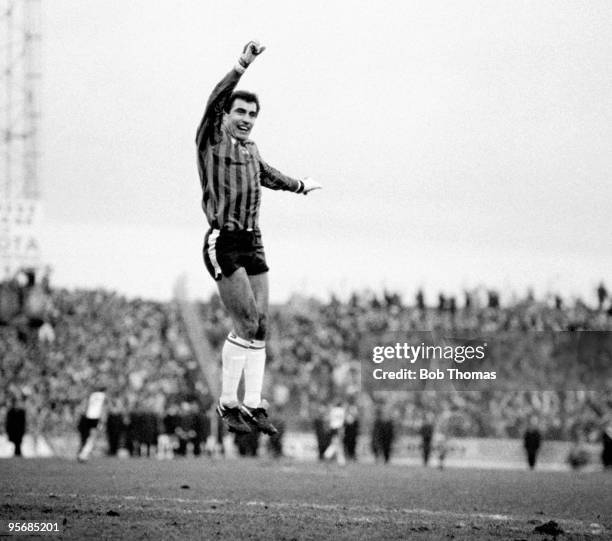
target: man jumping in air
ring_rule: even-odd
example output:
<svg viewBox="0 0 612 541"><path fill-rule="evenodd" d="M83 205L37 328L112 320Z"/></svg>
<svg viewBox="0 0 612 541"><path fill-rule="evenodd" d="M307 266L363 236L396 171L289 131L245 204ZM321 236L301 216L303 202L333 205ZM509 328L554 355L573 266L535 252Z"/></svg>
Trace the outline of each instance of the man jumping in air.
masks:
<svg viewBox="0 0 612 541"><path fill-rule="evenodd" d="M268 419L265 400L261 398L266 355L265 346L268 303L268 272L258 220L262 186L275 190L283 190L306 194L322 186L310 179L297 180L284 175L264 162L256 145L248 138L260 111L258 95L244 91L235 91L236 85L247 68L266 48L252 40L245 46L237 64L215 87L209 99L196 136L199 175L203 192L202 206L210 228L205 235L203 253L206 268L216 282L220 296L232 319L234 329L229 333L222 350L222 389L217 411L232 432L248 433L254 428L270 435L278 432ZM245 379L245 393L243 403L238 400L237 391L243 370Z"/></svg>

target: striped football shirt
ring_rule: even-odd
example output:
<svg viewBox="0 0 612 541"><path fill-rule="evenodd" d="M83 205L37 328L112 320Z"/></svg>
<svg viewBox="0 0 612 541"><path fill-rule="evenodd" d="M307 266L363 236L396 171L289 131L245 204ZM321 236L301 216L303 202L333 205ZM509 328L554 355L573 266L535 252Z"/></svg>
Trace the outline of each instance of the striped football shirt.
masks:
<svg viewBox="0 0 612 541"><path fill-rule="evenodd" d="M223 124L224 106L241 77L241 68L237 67L228 73L215 87L209 99L196 136L198 167L203 196L202 207L209 225L215 229L238 230L253 230L258 228L258 218L261 196L261 186L275 190L283 190L299 192L303 189L303 182L287 176L265 163L262 159L255 143L249 140L242 142L233 137Z"/></svg>

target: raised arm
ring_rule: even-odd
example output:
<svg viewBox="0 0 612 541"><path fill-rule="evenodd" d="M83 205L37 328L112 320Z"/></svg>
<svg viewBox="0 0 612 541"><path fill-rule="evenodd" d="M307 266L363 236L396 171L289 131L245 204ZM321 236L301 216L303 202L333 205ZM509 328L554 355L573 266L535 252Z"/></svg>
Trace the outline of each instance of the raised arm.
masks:
<svg viewBox="0 0 612 541"><path fill-rule="evenodd" d="M214 88L209 98L201 121L198 127L196 135L196 143L199 149L204 144L214 138L215 134L219 133L223 115L223 110L225 102L232 93L245 70L237 64Z"/></svg>
<svg viewBox="0 0 612 541"><path fill-rule="evenodd" d="M219 133L223 116L223 111L225 103L237 85L242 75L255 58L265 50L258 42L250 41L243 49L242 53L233 69L215 86L209 98L201 121L198 127L196 135L196 143L199 148L212 139Z"/></svg>

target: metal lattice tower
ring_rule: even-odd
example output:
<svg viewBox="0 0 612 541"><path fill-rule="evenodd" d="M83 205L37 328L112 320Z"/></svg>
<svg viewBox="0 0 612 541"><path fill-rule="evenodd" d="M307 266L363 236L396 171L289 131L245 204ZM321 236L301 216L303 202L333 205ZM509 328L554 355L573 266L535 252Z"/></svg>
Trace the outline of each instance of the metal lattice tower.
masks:
<svg viewBox="0 0 612 541"><path fill-rule="evenodd" d="M0 279L25 266L36 266L40 264L41 254L38 232L41 212L41 194L39 174L40 100L41 65L41 0L0 0Z"/></svg>
<svg viewBox="0 0 612 541"><path fill-rule="evenodd" d="M1 94L0 101L2 140L1 157L0 192L6 201L16 198L38 199L40 195L39 170L39 145L41 57L41 0L0 0L0 34L4 36L0 45L0 78Z"/></svg>

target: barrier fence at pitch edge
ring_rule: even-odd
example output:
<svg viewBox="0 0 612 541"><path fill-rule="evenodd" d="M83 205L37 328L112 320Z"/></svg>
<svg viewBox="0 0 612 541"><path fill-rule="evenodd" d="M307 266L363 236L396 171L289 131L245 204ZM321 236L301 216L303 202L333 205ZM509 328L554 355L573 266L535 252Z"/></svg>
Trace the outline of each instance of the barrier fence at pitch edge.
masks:
<svg viewBox="0 0 612 541"><path fill-rule="evenodd" d="M500 469L526 469L526 459L521 439L465 438L453 438L446 441L444 467L464 467ZM73 435L46 438L41 436L35 439L29 434L24 437L22 451L24 458L47 458L52 457L75 458L78 448L78 437ZM299 461L309 462L316 461L318 457L316 440L313 434L304 432L288 432L284 439L284 452L286 456ZM549 470L569 470L567 460L571 447L571 442L559 441L544 441L538 457L538 469ZM420 438L415 437L399 437L393 445L392 463L400 465L422 465ZM364 435L359 438L357 451L358 461L366 463L374 461L370 446L370 437ZM588 467L600 467L601 444L585 444L584 448L588 455ZM13 456L13 446L3 434L0 438L0 458L8 458ZM228 458L238 457L232 437L228 436L225 440L226 454ZM105 438L99 437L94 455L102 456L105 451ZM439 464L438 451L434 448L431 455L430 465L436 468ZM265 436L260 449L260 454L265 455Z"/></svg>
<svg viewBox="0 0 612 541"><path fill-rule="evenodd" d="M446 441L444 467L465 467L503 469L526 469L526 456L522 439L500 438L451 438ZM569 465L567 460L573 443L566 441L544 441L538 456L538 468L552 470L569 470ZM286 454L300 460L313 461L318 459L315 436L308 433L289 433L284 447ZM421 441L419 437L403 436L394 441L391 462L395 464L422 465L421 448ZM364 435L359 438L357 450L358 460L365 462L374 462L370 444L370 437ZM588 455L588 466L600 467L601 445L589 443L583 446ZM438 452L434 445L430 460L430 466L439 466Z"/></svg>

